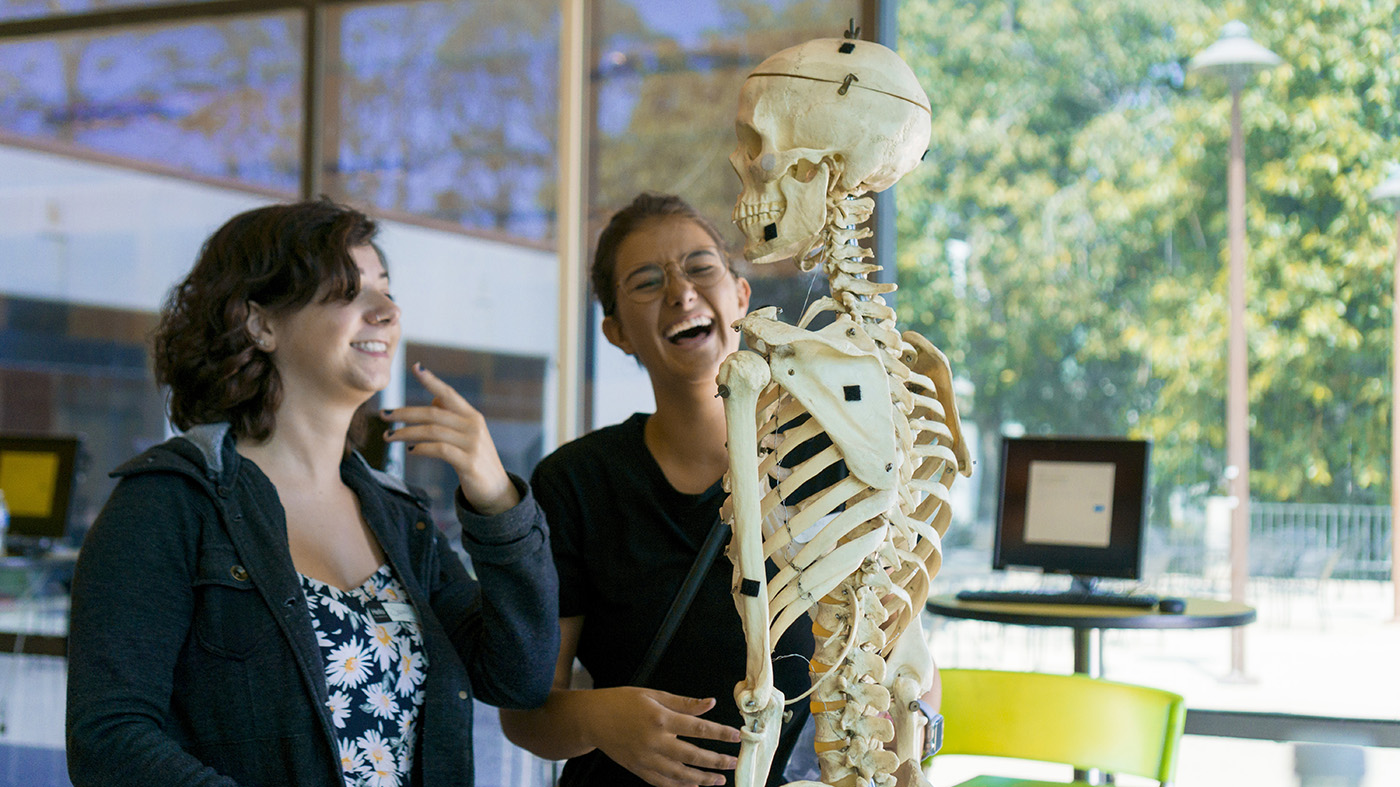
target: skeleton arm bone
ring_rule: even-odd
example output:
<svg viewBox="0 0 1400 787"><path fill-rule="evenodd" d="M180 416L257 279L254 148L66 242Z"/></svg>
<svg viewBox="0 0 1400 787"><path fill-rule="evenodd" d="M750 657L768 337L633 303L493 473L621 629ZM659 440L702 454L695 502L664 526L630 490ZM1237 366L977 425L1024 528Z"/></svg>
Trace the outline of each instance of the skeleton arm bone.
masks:
<svg viewBox="0 0 1400 787"><path fill-rule="evenodd" d="M971 474L971 463L969 450L962 434L957 408L953 397L951 372L946 356L923 336L913 331L906 331L902 337L917 350L917 359L911 366L913 370L921 373L932 381L934 395L943 406L945 422L951 433L953 449L957 459L959 473L967 476Z"/></svg>
<svg viewBox="0 0 1400 787"><path fill-rule="evenodd" d="M756 413L759 397L770 378L769 366L759 354L741 351L729 356L721 366L717 380L724 403L731 468L728 477L733 516L730 555L735 567L735 598L747 641L746 678L735 687L735 698L746 719L766 707L774 690L770 658L771 644L767 636L769 616L762 536L761 494L756 448L758 444Z"/></svg>
<svg viewBox="0 0 1400 787"><path fill-rule="evenodd" d="M915 621L896 644L888 659L892 679L890 687L892 695L891 714L895 728L895 750L901 761L916 760L921 758L924 721L916 709L916 701L929 690L932 684L932 661L921 624Z"/></svg>

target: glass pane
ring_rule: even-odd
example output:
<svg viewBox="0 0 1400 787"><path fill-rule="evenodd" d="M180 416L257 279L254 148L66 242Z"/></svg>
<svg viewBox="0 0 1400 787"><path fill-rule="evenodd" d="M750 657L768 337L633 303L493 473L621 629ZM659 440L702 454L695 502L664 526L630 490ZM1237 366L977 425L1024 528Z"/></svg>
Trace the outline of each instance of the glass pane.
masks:
<svg viewBox="0 0 1400 787"><path fill-rule="evenodd" d="M87 152L110 155L136 166L227 181L287 195L296 193L300 171L298 161L301 126L301 16L281 15L0 43L0 135L13 142L78 153Z"/></svg>
<svg viewBox="0 0 1400 787"><path fill-rule="evenodd" d="M758 62L781 50L814 38L842 36L852 20L863 18L860 0L761 0L753 3L710 0L682 3L655 3L642 0L611 0L594 4L591 22L597 55L592 80L595 120L589 166L590 190L588 206L591 239L596 237L611 215L643 190L679 194L712 220L729 239L737 254L743 243L730 218L741 185L727 158L735 146L734 119L742 81ZM653 409L649 384L634 362L606 343L596 326L602 313L594 307L588 411L595 427L617 422L633 412ZM824 294L824 281L813 291L810 276L800 276L792 265L774 265L746 270L754 291L750 306L779 305L786 314L799 314L806 299Z"/></svg>
<svg viewBox="0 0 1400 787"><path fill-rule="evenodd" d="M737 3L708 0L684 3L653 3L640 0L615 0L597 3L593 25L598 55L592 82L597 116L593 142L591 211L600 224L642 189L679 194L725 228L741 186L727 159L735 145L734 120L740 86L750 70L764 59L782 49L813 38L842 36L852 18L861 17L861 4L854 0L796 2L789 0Z"/></svg>
<svg viewBox="0 0 1400 787"><path fill-rule="evenodd" d="M423 2L354 8L330 16L339 51L328 52L328 155L334 156L325 180L327 192L375 205L379 210L441 220L476 231L535 241L548 241L554 234L553 188L556 171L558 32L557 3L550 0L522 0L510 3Z"/></svg>
<svg viewBox="0 0 1400 787"><path fill-rule="evenodd" d="M544 375L545 359L413 344L405 347L404 361L408 368L419 362L450 385L486 417L491 436L506 470L527 479L543 453ZM455 472L446 462L407 455L403 475L407 482L428 492L437 524L451 533L458 529L454 506L454 492L459 484ZM409 374L405 397L406 406L426 405L433 397Z"/></svg>
<svg viewBox="0 0 1400 787"><path fill-rule="evenodd" d="M179 4L193 5L206 0L0 0L0 21L15 19L25 19L67 14L109 10L119 8L133 8Z"/></svg>
<svg viewBox="0 0 1400 787"><path fill-rule="evenodd" d="M159 439L163 433L162 401L151 376L145 338L156 325L153 315L138 312L73 305L0 295L0 432L39 435L77 435L81 441L69 518L73 543L77 544L116 483L106 473Z"/></svg>
<svg viewBox="0 0 1400 787"><path fill-rule="evenodd" d="M945 561L935 593L993 584L1065 586L1068 579L990 570L1002 434L1112 435L1152 439L1152 499L1141 583L1120 583L1162 595L1228 599L1231 592L1230 498L1225 450L1229 237L1226 203L1232 96L1223 80L1185 73L1188 60L1216 40L1228 17L1211 2L1083 4L932 1L900 5L901 50L934 100L933 137L925 164L901 182L898 193L900 323L927 336L946 353L956 376L963 421L979 465L944 543ZM1391 522L1393 392L1387 381L1393 350L1389 289L1397 241L1393 210L1368 197L1400 152L1393 91L1371 81L1395 57L1393 13L1357 1L1332 6L1283 3L1244 18L1255 40L1281 55L1284 66L1255 75L1240 95L1246 170L1247 328L1249 339L1250 538L1246 600L1259 611L1235 647L1229 630L1108 631L1103 659L1107 677L1176 689L1194 707L1396 719L1400 680L1377 653L1396 648ZM941 664L1069 671L1070 631L944 621L934 639Z"/></svg>

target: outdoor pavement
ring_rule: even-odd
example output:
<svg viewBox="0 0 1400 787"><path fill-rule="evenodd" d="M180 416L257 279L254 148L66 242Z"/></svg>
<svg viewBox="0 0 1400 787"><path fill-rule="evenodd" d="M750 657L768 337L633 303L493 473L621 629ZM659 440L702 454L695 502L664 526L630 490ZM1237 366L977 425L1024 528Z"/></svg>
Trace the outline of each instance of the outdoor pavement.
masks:
<svg viewBox="0 0 1400 787"><path fill-rule="evenodd" d="M1185 696L1189 708L1247 710L1374 719L1400 719L1400 624L1393 623L1390 583L1350 581L1257 580L1251 584L1249 602L1259 610L1259 621L1244 628L1244 679L1231 675L1230 630L1112 630L1105 632L1103 660L1106 678L1170 689ZM1070 672L1073 661L1070 630L1059 628L1009 626L986 622L933 619L930 640L939 666ZM1178 762L1177 787L1295 786L1293 745L1264 741L1186 736ZM942 787L983 772L1067 779L1068 770L1059 766L1006 770L996 761L967 762L968 758L951 758L935 768L934 787ZM1400 783L1400 749L1365 748L1365 776L1359 787L1397 787ZM1192 577L1164 577L1159 581L1168 594L1219 597L1225 589ZM949 593L956 588L944 584L933 592ZM961 586L977 586L960 576ZM1340 787L1352 787L1352 782L1335 782Z"/></svg>

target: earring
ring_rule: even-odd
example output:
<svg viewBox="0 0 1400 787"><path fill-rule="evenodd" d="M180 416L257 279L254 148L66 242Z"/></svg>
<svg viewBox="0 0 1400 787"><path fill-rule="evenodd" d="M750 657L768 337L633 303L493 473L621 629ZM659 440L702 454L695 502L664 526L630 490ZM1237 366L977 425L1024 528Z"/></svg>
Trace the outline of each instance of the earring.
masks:
<svg viewBox="0 0 1400 787"><path fill-rule="evenodd" d="M253 341L259 349L266 350L268 345L266 339L258 338Z"/></svg>

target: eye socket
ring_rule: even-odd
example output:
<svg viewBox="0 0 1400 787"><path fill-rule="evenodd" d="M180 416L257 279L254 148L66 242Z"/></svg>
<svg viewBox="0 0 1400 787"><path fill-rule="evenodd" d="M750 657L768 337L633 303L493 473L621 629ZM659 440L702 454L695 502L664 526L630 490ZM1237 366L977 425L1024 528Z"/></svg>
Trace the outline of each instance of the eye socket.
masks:
<svg viewBox="0 0 1400 787"><path fill-rule="evenodd" d="M749 124L742 122L735 122L736 134L740 146L750 160L758 156L763 147L763 141L761 135Z"/></svg>

